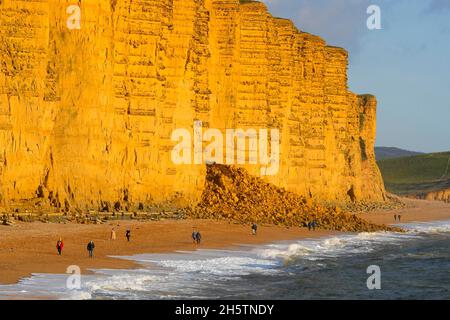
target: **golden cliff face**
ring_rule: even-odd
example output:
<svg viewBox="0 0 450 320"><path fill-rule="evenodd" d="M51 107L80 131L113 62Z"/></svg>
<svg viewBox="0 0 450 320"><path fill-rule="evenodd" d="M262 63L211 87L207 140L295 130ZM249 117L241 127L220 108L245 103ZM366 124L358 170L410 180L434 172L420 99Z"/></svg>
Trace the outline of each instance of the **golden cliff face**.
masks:
<svg viewBox="0 0 450 320"><path fill-rule="evenodd" d="M205 183L206 165L175 165L170 156L175 143L170 138L176 128L192 128L194 121L201 120L205 128L280 129L280 165L278 174L266 177L267 181L299 194L322 200L361 200L382 201L384 197L383 183L374 159L376 99L370 96L356 96L347 89L347 51L328 46L319 37L298 31L290 21L272 17L263 4L255 2L240 3L236 0L85 0L81 1L49 0L32 1L0 0L0 206L11 208L23 200L37 199L60 208L71 207L100 209L111 204L129 209L142 205L167 202L183 205L198 202ZM80 29L69 29L67 7L80 2L81 11ZM260 166L246 164L245 168L252 174L260 175Z"/></svg>

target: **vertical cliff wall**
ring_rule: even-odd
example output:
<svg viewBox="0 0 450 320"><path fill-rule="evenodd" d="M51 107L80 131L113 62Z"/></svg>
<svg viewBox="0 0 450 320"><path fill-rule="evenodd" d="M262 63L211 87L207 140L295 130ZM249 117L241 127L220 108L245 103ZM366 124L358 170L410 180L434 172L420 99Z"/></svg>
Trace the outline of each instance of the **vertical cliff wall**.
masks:
<svg viewBox="0 0 450 320"><path fill-rule="evenodd" d="M175 165L171 159L171 151L175 144L170 137L176 128L192 129L194 121L201 120L205 128L280 129L280 169L277 175L265 177L268 181L294 192L321 200L363 200L382 201L384 197L383 185L374 157L376 99L370 96L356 96L347 89L347 51L326 45L321 38L298 30L290 21L272 17L263 4L256 2L241 3L237 0L45 0L35 1L1 0L0 5L0 206L13 208L19 201L37 199L57 207L103 208L113 205L124 208L167 202L183 205L196 203L204 186L206 170L204 165ZM68 5L77 4L81 7L81 29L70 30L66 25ZM243 165L253 175L260 175L260 165Z"/></svg>

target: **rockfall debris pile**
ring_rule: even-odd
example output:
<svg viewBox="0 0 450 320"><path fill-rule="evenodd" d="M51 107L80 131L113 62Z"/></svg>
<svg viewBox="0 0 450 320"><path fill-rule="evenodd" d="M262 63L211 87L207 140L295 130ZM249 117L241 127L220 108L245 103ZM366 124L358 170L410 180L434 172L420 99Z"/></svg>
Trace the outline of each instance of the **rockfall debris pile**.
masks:
<svg viewBox="0 0 450 320"><path fill-rule="evenodd" d="M402 231L396 228L370 223L352 214L343 211L338 207L323 206L315 203L310 199L305 198L265 182L260 178L249 175L245 169L216 164L208 165L206 184L200 203L194 208L189 209L188 214L191 218L212 219L223 219L246 223L254 222L290 226L307 226L308 222L315 220L320 229L350 232L397 231Z"/></svg>
<svg viewBox="0 0 450 320"><path fill-rule="evenodd" d="M382 202L365 202L367 201L344 203L339 206L344 210L353 213L364 213L378 211L394 210L403 209L409 207L400 197L390 193L386 193L386 201Z"/></svg>

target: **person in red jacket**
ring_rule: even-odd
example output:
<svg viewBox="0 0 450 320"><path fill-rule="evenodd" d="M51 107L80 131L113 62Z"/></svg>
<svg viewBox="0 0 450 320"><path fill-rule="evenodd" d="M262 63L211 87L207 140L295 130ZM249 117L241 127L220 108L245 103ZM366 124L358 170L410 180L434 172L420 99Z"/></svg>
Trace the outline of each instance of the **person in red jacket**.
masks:
<svg viewBox="0 0 450 320"><path fill-rule="evenodd" d="M58 253L58 255L61 255L62 253L62 251L64 244L61 238L60 238L57 243L56 246Z"/></svg>

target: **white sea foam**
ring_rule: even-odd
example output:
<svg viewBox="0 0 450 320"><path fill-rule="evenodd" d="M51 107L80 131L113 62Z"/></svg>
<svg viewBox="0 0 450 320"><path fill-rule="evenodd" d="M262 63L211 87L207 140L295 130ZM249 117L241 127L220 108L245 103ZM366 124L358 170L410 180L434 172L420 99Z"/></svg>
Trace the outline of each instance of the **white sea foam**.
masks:
<svg viewBox="0 0 450 320"><path fill-rule="evenodd" d="M146 284L147 284L155 280L156 277L154 276L142 274L144 271L141 272L113 274L111 276L103 278L101 281L95 279L86 283L85 286L89 288L92 291L102 290L103 291L146 291Z"/></svg>
<svg viewBox="0 0 450 320"><path fill-rule="evenodd" d="M177 272L193 273L197 273L220 276L226 276L230 275L234 276L247 275L251 273L270 273L274 271L269 267L274 267L278 265L277 262L269 259L260 259L252 257L237 257L229 256L220 258L189 260L179 260L175 258L167 260L153 261L155 263L159 266L172 269Z"/></svg>
<svg viewBox="0 0 450 320"><path fill-rule="evenodd" d="M381 244L390 243L395 245L398 240L405 240L418 237L414 235L403 235L392 233L380 232L378 233L362 233L355 235L342 235L325 238L304 240L289 244L273 244L259 249L259 253L263 258L288 259L294 256L299 257L313 261L334 257L370 252L377 249Z"/></svg>
<svg viewBox="0 0 450 320"><path fill-rule="evenodd" d="M402 224L398 226L400 226L408 231L408 232L413 233L428 233L426 234L435 233L449 233L450 231L450 221L434 221L432 222L424 222L416 223Z"/></svg>
<svg viewBox="0 0 450 320"><path fill-rule="evenodd" d="M389 244L394 246L415 239L420 239L424 234L447 233L450 231L450 221L437 221L432 222L408 224L398 225L406 230L406 233L383 232L377 232L369 233L365 232L353 235L341 235L316 239L301 240L294 243L284 244L271 244L259 249L259 254L261 257L287 260L293 257L297 257L314 261L335 257L371 252L380 248L380 246Z"/></svg>
<svg viewBox="0 0 450 320"><path fill-rule="evenodd" d="M90 293L86 291L82 291L74 290L67 294L66 296L60 297L60 299L65 300L90 300L92 297L91 293Z"/></svg>

